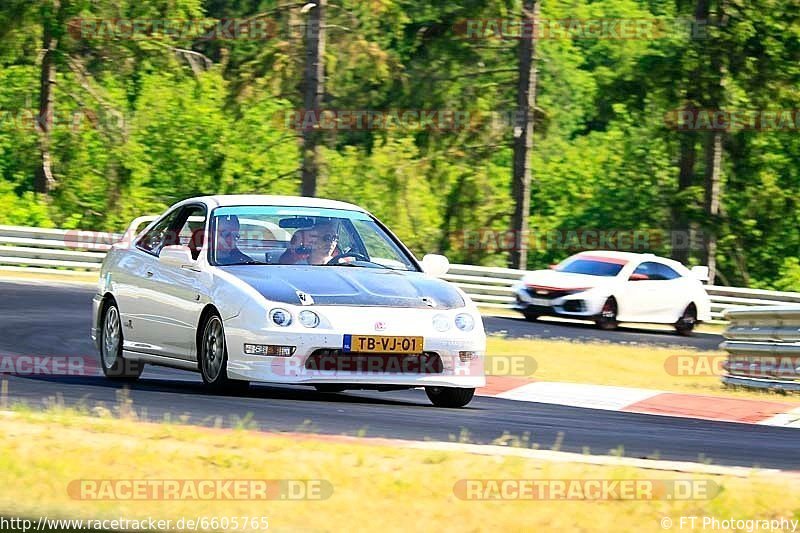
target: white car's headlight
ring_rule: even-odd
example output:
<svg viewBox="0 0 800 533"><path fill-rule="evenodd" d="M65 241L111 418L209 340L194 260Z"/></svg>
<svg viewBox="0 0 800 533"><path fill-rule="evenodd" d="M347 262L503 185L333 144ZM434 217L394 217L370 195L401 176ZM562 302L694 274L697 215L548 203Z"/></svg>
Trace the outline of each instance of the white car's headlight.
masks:
<svg viewBox="0 0 800 533"><path fill-rule="evenodd" d="M298 318L300 323L304 326L308 328L314 328L318 326L320 322L319 316L315 312L308 310L304 310L299 313Z"/></svg>
<svg viewBox="0 0 800 533"><path fill-rule="evenodd" d="M438 314L433 317L432 322L434 329L439 332L444 332L450 329L450 322L446 316L442 314Z"/></svg>
<svg viewBox="0 0 800 533"><path fill-rule="evenodd" d="M285 327L290 325L292 321L292 317L291 313L287 310L280 308L275 308L270 311L269 316L270 320L275 324L282 327Z"/></svg>
<svg viewBox="0 0 800 533"><path fill-rule="evenodd" d="M475 320L470 314L462 313L455 316L455 324L458 329L462 331L473 331L475 324Z"/></svg>

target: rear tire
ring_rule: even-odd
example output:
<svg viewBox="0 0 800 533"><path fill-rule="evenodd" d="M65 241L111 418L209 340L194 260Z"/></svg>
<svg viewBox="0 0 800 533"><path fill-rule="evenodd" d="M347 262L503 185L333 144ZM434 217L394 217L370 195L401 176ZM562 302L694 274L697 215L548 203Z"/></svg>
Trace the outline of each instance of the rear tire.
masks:
<svg viewBox="0 0 800 533"><path fill-rule="evenodd" d="M426 394L435 407L458 408L466 406L472 399L475 392L475 388L439 387L425 387Z"/></svg>
<svg viewBox="0 0 800 533"><path fill-rule="evenodd" d="M605 302L601 311L595 321L596 325L601 329L606 331L615 330L618 326L617 316L618 310L617 303L614 297L609 297Z"/></svg>
<svg viewBox="0 0 800 533"><path fill-rule="evenodd" d="M202 327L202 333L199 339L198 352L199 366L204 384L211 390L222 392L244 392L249 386L249 381L229 379L227 372L228 357L222 320L218 313L214 311L208 315Z"/></svg>
<svg viewBox="0 0 800 533"><path fill-rule="evenodd" d="M697 322L697 313L694 304L690 304L685 310L674 326L677 333L683 336L691 336Z"/></svg>
<svg viewBox="0 0 800 533"><path fill-rule="evenodd" d="M103 373L107 378L120 381L134 381L140 377L144 368L144 363L123 358L122 353L123 342L122 325L119 310L116 303L113 299L108 301L103 310L102 321L100 328L100 360Z"/></svg>

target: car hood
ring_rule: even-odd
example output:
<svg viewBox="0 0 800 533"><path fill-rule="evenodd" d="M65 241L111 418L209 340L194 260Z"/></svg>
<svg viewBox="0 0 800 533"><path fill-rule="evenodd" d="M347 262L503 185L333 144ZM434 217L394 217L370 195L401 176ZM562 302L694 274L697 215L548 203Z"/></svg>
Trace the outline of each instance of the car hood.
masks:
<svg viewBox="0 0 800 533"><path fill-rule="evenodd" d="M310 304L323 305L403 307L409 308L450 309L464 307L464 299L456 288L445 281L430 277L422 273L357 267L319 266L242 265L238 266L217 267L235 276L252 287L269 300L296 305ZM306 302L300 299L305 296Z"/></svg>
<svg viewBox="0 0 800 533"><path fill-rule="evenodd" d="M582 288L586 289L609 285L615 282L616 277L600 276L596 276L581 274L558 272L554 270L539 270L527 273L521 281L527 285L533 285L551 288L568 289L568 290Z"/></svg>

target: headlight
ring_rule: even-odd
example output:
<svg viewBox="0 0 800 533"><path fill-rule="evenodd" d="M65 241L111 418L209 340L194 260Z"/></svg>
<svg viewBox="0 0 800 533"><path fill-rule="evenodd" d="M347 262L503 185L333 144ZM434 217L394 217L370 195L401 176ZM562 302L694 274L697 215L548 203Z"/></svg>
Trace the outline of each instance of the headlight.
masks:
<svg viewBox="0 0 800 533"><path fill-rule="evenodd" d="M475 325L475 321L473 317L469 314L462 313L455 316L455 324L458 329L464 331L469 331L473 330Z"/></svg>
<svg viewBox="0 0 800 533"><path fill-rule="evenodd" d="M289 326L292 321L292 316L290 312L284 309L280 308L270 310L269 317L273 323L279 326L284 327Z"/></svg>
<svg viewBox="0 0 800 533"><path fill-rule="evenodd" d="M444 332L450 329L450 323L448 319L444 314L438 314L433 317L432 323L435 330L440 332Z"/></svg>
<svg viewBox="0 0 800 533"><path fill-rule="evenodd" d="M304 326L308 328L314 328L318 326L320 321L319 316L315 312L308 310L304 310L299 313L298 319L300 323Z"/></svg>

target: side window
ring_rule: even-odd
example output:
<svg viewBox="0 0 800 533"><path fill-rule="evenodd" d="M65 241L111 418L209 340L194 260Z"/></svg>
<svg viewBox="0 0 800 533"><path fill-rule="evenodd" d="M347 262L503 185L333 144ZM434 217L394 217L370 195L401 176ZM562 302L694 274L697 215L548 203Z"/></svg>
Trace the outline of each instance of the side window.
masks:
<svg viewBox="0 0 800 533"><path fill-rule="evenodd" d="M184 210L180 218L185 220L177 233L178 237L178 244L188 246L191 252L193 259L198 259L202 249L206 216L206 209L202 206L188 206Z"/></svg>
<svg viewBox="0 0 800 533"><path fill-rule="evenodd" d="M658 274L657 270L658 264L653 262L643 262L635 269L634 274L642 274L647 275L650 280L657 280L661 279Z"/></svg>
<svg viewBox="0 0 800 533"><path fill-rule="evenodd" d="M634 272L636 274L645 274L652 280L669 280L681 277L677 272L668 266L660 263L652 262L645 262L640 264Z"/></svg>
<svg viewBox="0 0 800 533"><path fill-rule="evenodd" d="M137 247L142 250L153 255L158 255L162 247L177 243L177 234L172 230L182 209L176 209L167 215L145 234L137 243Z"/></svg>
<svg viewBox="0 0 800 533"><path fill-rule="evenodd" d="M681 277L681 275L669 266L662 264L658 264L658 270L660 278L658 279L669 280L676 279Z"/></svg>

